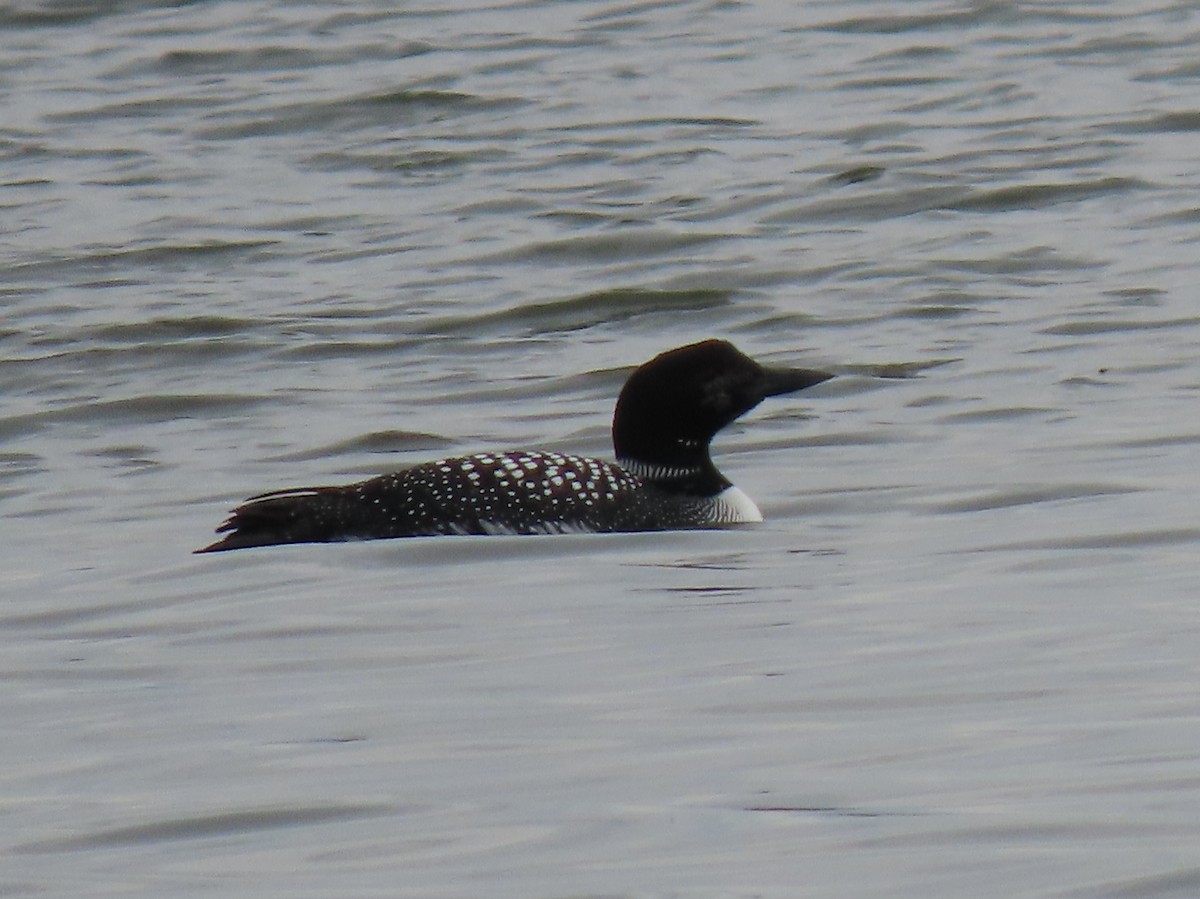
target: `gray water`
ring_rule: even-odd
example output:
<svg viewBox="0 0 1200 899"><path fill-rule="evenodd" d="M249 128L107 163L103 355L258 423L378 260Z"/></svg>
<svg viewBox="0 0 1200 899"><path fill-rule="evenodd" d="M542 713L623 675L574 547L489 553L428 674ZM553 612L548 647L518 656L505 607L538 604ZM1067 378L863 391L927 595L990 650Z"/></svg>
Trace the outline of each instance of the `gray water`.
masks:
<svg viewBox="0 0 1200 899"><path fill-rule="evenodd" d="M536 2L408 7L363 3L8 3L0 13L0 896L509 897L1190 897L1200 894L1200 606L1197 587L1200 316L1195 261L1200 235L1200 12L1185 2ZM717 462L764 510L764 525L730 532L530 538L445 538L191 555L238 500L275 487L344 482L446 454L521 447L607 454L612 401L629 369L664 349L715 335L768 362L828 368L840 377L803 394L769 401L716 441Z"/></svg>

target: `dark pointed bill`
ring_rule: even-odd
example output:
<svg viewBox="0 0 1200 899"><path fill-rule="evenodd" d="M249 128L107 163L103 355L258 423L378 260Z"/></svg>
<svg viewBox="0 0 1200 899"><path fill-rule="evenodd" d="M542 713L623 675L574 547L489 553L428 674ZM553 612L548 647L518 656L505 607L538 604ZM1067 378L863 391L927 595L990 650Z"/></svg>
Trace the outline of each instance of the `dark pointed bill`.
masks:
<svg viewBox="0 0 1200 899"><path fill-rule="evenodd" d="M833 378L833 374L817 370L799 369L764 368L763 396L775 396L794 392L820 383Z"/></svg>

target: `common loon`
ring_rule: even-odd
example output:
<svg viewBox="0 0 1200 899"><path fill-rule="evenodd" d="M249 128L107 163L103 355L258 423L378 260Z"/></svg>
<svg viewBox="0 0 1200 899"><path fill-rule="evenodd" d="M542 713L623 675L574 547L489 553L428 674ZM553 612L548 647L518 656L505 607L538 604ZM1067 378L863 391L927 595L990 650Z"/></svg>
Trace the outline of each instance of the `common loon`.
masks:
<svg viewBox="0 0 1200 899"><path fill-rule="evenodd" d="M723 340L708 340L662 353L633 372L618 397L612 427L616 464L592 458L541 451L490 453L443 459L346 486L296 488L261 494L240 505L216 531L225 537L195 552L204 553L267 545L456 534L555 534L573 532L627 532L720 527L763 520L757 506L716 469L708 448L714 434L768 397L797 391L834 377L818 370L764 368Z"/></svg>

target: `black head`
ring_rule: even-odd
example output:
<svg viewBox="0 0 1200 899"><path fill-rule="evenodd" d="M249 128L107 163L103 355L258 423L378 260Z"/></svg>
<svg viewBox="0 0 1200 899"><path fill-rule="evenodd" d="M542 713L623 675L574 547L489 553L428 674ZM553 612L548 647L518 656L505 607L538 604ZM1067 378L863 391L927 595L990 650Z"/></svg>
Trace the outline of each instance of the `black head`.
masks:
<svg viewBox="0 0 1200 899"><path fill-rule="evenodd" d="M718 431L760 403L765 397L793 392L830 379L830 374L816 370L764 368L727 342L713 339L671 350L642 365L629 377L618 398L613 424L614 447L618 459L666 469L713 467L708 454L709 442Z"/></svg>

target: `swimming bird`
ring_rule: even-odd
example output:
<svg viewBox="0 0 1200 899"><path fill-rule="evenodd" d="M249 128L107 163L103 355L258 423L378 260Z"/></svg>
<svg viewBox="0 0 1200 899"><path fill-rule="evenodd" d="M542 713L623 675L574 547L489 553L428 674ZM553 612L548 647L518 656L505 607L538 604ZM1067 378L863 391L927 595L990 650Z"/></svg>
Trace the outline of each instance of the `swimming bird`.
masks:
<svg viewBox="0 0 1200 899"><path fill-rule="evenodd" d="M708 340L664 352L632 372L616 402L612 431L616 462L546 451L507 451L442 459L349 485L284 489L255 496L236 508L216 532L224 536L197 554L271 545L458 534L556 534L576 532L630 532L721 527L763 520L757 505L714 467L709 444L717 432L770 396L792 393L834 377L822 371L763 367L724 340Z"/></svg>

